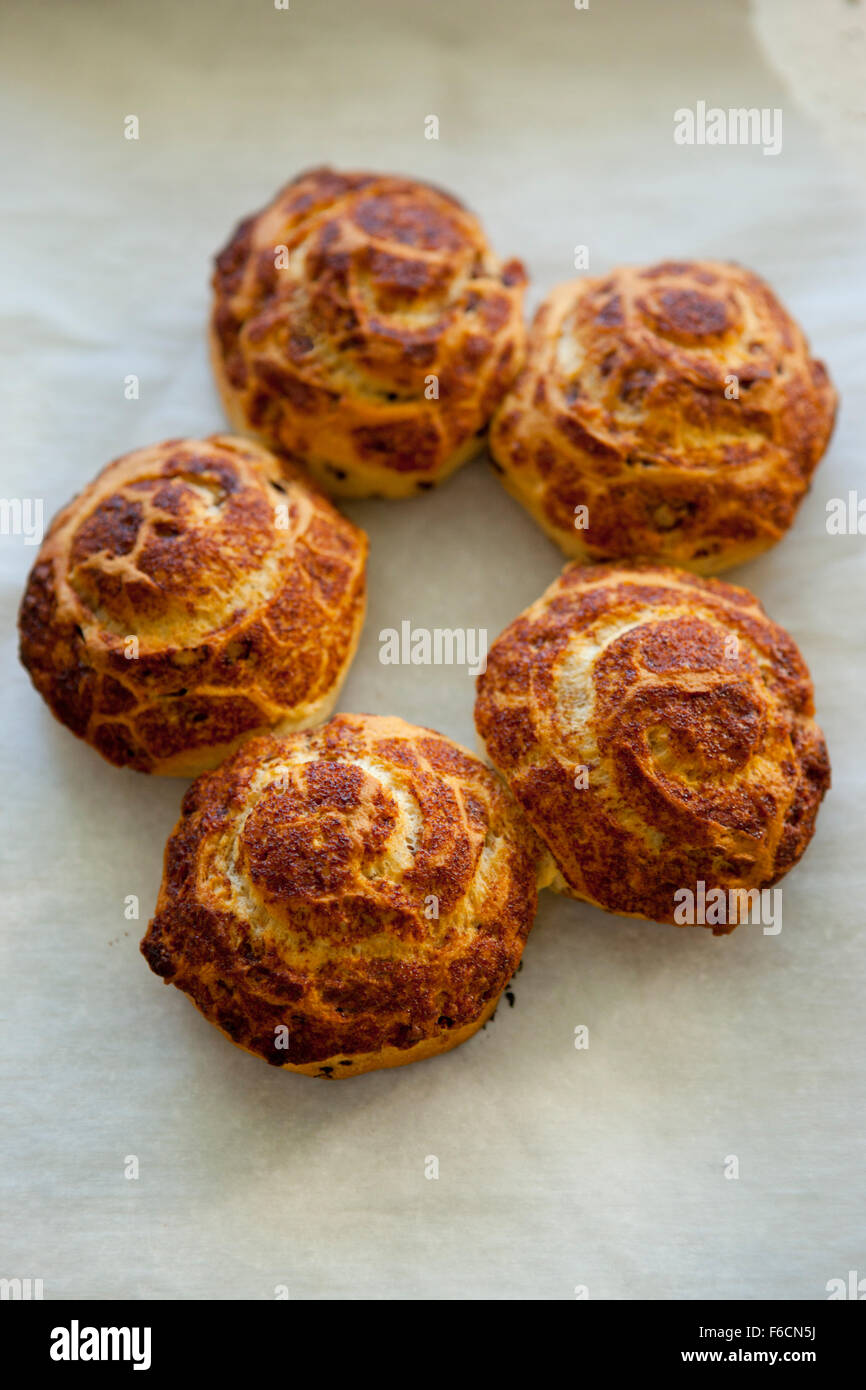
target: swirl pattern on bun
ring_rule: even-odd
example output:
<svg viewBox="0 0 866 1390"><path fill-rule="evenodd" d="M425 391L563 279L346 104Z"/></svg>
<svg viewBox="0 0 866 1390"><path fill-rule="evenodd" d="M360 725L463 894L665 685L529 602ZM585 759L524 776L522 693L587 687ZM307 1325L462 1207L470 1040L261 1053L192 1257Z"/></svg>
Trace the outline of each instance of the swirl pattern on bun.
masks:
<svg viewBox="0 0 866 1390"><path fill-rule="evenodd" d="M316 168L288 183L264 210L242 221L216 261L211 329L212 361L223 404L233 427L302 464L333 495L405 497L431 487L479 451L492 413L519 368L525 337L521 304L526 275L519 261L499 262L475 217L447 193L405 178Z"/></svg>
<svg viewBox="0 0 866 1390"><path fill-rule="evenodd" d="M832 432L837 398L823 364L812 358L804 334L763 281L746 269L719 262L681 262L622 269L557 287L539 309L530 334L526 364L491 425L490 450L504 484L568 556L588 560L642 560L682 566L704 574L745 562L778 541L790 526Z"/></svg>
<svg viewBox="0 0 866 1390"><path fill-rule="evenodd" d="M153 971L188 994L201 1012L235 1043L276 1066L330 1079L400 1065L448 1050L465 1040L487 1020L518 963L535 914L541 846L501 783L481 762L445 737L395 718L341 715L313 732L254 738L219 769L198 779L189 790L166 851L164 876L154 917L141 948Z"/></svg>
<svg viewBox="0 0 866 1390"><path fill-rule="evenodd" d="M817 810L831 778L824 738L813 719L813 691L808 671L795 644L747 590L668 568L571 565L537 602L511 624L492 646L485 674L479 677L475 721L488 753L551 853L560 873L553 887L613 912L673 922L678 889L696 892L698 883L723 890L769 888L799 860L812 836Z"/></svg>
<svg viewBox="0 0 866 1390"><path fill-rule="evenodd" d="M32 570L20 611L21 660L56 717L113 763L146 772L191 776L215 765L247 735L269 728L293 729L317 722L330 712L355 650L365 610L366 536L299 477L289 478L274 458L253 443L224 435L204 440L176 439L132 452L110 463L53 521Z"/></svg>

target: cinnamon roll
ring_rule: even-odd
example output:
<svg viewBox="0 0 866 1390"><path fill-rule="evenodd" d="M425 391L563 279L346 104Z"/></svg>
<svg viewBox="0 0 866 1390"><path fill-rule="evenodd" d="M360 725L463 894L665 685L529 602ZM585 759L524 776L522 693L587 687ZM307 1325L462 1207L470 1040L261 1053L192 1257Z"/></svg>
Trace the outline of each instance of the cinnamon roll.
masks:
<svg viewBox="0 0 866 1390"><path fill-rule="evenodd" d="M492 457L503 482L568 557L596 561L635 559L682 566L700 573L716 572L748 560L777 542L790 527L832 431L837 397L822 363L812 357L804 334L759 276L737 266L718 262L670 262L646 268L625 268L560 286L540 306L530 334L525 368L496 414L489 437Z"/></svg>
<svg viewBox="0 0 866 1390"><path fill-rule="evenodd" d="M762 889L774 884L800 859L813 833L818 807L831 779L827 748L813 717L813 690L808 670L795 644L746 589L668 568L570 565L540 599L510 625L491 647L486 672L479 677L475 723L493 761L558 865L554 888L613 912L676 923L682 891ZM712 923L714 933L730 930L731 922Z"/></svg>
<svg viewBox="0 0 866 1390"><path fill-rule="evenodd" d="M545 860L540 845L502 784L479 760L438 733L387 717L340 715L315 731L252 739L219 769L197 779L184 798L181 818L167 845L163 886L141 950L155 973L182 990L233 1042L278 1067L330 1079L408 1063L451 1049L471 1036L489 1017L518 963L536 910L536 887Z"/></svg>
<svg viewBox="0 0 866 1390"><path fill-rule="evenodd" d="M21 660L55 716L112 763L145 772L192 776L216 764L254 731L303 728L328 716L353 657L365 611L366 535L336 511L327 499L255 444L226 435L202 440L177 439L132 452L110 463L52 522L32 570L20 611Z"/></svg>
<svg viewBox="0 0 866 1390"><path fill-rule="evenodd" d="M502 262L494 255L476 218L449 194L408 178L316 168L295 178L260 212L242 221L216 260L211 335L213 367L224 406L233 427L302 465L333 495L406 497L434 486L482 448L490 418L520 365L525 336L521 304L526 275L519 261Z"/></svg>

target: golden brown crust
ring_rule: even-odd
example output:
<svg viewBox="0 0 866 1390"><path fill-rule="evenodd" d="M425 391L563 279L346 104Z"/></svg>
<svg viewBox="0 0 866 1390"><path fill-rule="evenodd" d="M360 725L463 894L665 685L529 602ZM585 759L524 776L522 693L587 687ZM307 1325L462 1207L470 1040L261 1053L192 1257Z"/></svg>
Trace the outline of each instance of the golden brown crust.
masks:
<svg viewBox="0 0 866 1390"><path fill-rule="evenodd" d="M191 776L213 766L253 731L304 727L328 716L354 653L365 611L366 536L300 477L288 478L273 456L248 441L217 435L205 440L172 440L130 453L112 462L54 518L31 573L20 611L21 660L56 717L111 762L146 772Z"/></svg>
<svg viewBox="0 0 866 1390"><path fill-rule="evenodd" d="M588 560L636 559L683 566L700 573L716 572L749 559L777 542L790 526L832 432L837 398L823 365L811 357L805 336L763 281L740 266L716 262L676 262L642 268L628 267L558 287L540 307L530 334L526 365L491 425L490 449L503 482L568 556Z"/></svg>
<svg viewBox="0 0 866 1390"><path fill-rule="evenodd" d="M153 971L188 994L203 1014L234 1042L273 1064L313 1075L338 1077L412 1061L456 1046L484 1023L518 964L535 913L541 846L498 778L476 758L441 735L394 718L342 714L313 732L254 738L219 769L196 780L184 799L181 818L167 845L161 894L141 949Z"/></svg>
<svg viewBox="0 0 866 1390"><path fill-rule="evenodd" d="M212 362L223 403L233 427L303 464L332 495L405 497L435 485L480 449L489 419L520 365L525 337L521 304L526 272L517 260L502 264L491 251L477 219L450 196L426 184L403 178L316 168L286 185L265 209L242 222L216 260L211 331Z"/></svg>
<svg viewBox="0 0 866 1390"><path fill-rule="evenodd" d="M492 759L559 866L561 890L615 912L672 922L677 889L695 890L698 882L725 890L770 887L799 860L812 835L817 810L831 777L823 734L814 722L812 681L790 635L769 620L759 602L745 589L667 568L570 565L540 599L504 631L491 648L486 673L479 677L475 723Z"/></svg>

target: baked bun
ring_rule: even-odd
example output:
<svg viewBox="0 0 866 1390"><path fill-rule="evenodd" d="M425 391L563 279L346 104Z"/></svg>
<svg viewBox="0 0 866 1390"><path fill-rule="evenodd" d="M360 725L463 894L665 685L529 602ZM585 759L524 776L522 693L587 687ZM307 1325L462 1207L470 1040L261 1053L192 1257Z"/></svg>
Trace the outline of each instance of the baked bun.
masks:
<svg viewBox="0 0 866 1390"><path fill-rule="evenodd" d="M333 495L405 497L435 485L480 450L490 417L519 367L525 336L521 304L526 275L520 261L499 262L475 217L450 196L430 186L404 178L317 168L288 183L265 209L242 222L216 261L211 336L213 366L226 413L235 429L295 458Z"/></svg>
<svg viewBox="0 0 866 1390"><path fill-rule="evenodd" d="M448 1050L467 1039L488 1019L518 963L535 914L540 845L501 783L477 758L435 732L391 718L342 714L314 732L254 738L221 768L198 779L184 798L181 818L168 843L160 898L141 949L153 971L188 994L200 1011L235 1043L269 1062L312 1076L341 1077L404 1064Z"/></svg>
<svg viewBox="0 0 866 1390"><path fill-rule="evenodd" d="M475 721L488 752L548 848L560 871L553 887L613 912L683 924L681 891L759 889L772 885L800 859L812 835L818 807L831 779L824 738L813 720L813 693L809 673L791 637L767 618L759 602L745 589L667 568L571 565L538 601L505 630L490 649L486 673L479 677ZM719 935L737 922L715 923L707 921Z"/></svg>
<svg viewBox="0 0 866 1390"><path fill-rule="evenodd" d="M490 432L490 450L505 485L568 556L589 560L639 559L683 566L699 573L716 572L748 560L777 542L790 526L832 432L837 397L823 365L811 357L805 336L765 283L744 268L719 262L686 262L627 269L559 286L540 307L530 334L525 368L497 413Z"/></svg>
<svg viewBox="0 0 866 1390"><path fill-rule="evenodd" d="M145 772L192 776L216 764L248 734L271 727L289 730L319 722L330 712L355 650L365 609L366 536L299 478L288 479L274 458L254 444L224 435L204 440L174 440L132 452L112 462L53 520L31 573L20 611L21 659L55 716L112 762Z"/></svg>

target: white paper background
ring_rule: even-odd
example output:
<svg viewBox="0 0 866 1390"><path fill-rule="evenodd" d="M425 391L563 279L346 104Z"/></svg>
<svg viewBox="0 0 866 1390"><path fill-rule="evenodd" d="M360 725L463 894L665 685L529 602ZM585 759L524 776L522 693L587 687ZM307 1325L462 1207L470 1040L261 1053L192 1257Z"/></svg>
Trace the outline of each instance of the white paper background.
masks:
<svg viewBox="0 0 866 1390"><path fill-rule="evenodd" d="M864 484L864 217L847 158L805 119L751 35L745 3L603 3L409 3L222 3L8 3L4 6L4 166L0 205L11 241L2 261L4 496L44 496L47 517L111 457L146 442L223 427L203 345L211 257L237 222L298 170L319 162L408 172L449 186L480 213L498 250L524 256L532 277L531 305L572 272L573 245L589 244L592 268L687 255L738 259L766 275L805 326L843 395L837 434L793 531L772 553L736 573L794 635L811 665L835 774L810 852L784 883L784 930L776 939L742 927L730 939L627 921L546 894L510 1007L472 1043L433 1062L330 1086L279 1072L234 1049L175 991L161 987L138 954L184 784L113 770L51 720L16 663L14 619L33 548L2 539L3 651L3 1071L1 1276L43 1277L46 1297L271 1298L280 1283L296 1298L572 1298L579 1284L594 1298L825 1297L826 1281L866 1267L863 1216L863 616L864 538L826 535L825 501ZM492 637L558 573L559 556L479 460L434 495L347 508L372 536L370 616L340 708L402 714L474 746L471 679L451 669L381 667L376 635L386 625L485 626ZM672 112L695 102L784 108L784 152L674 146ZM124 920L125 895L140 895L141 922ZM140 401L123 399L126 374L140 375ZM137 114L140 141L123 139L123 117ZM575 1025L589 1025L590 1050L573 1049ZM438 143L422 134L428 113L442 122ZM140 1180L124 1180L124 1157L139 1157ZM726 1155L739 1157L740 1180L723 1178ZM441 1177L425 1181L424 1157L436 1154Z"/></svg>

